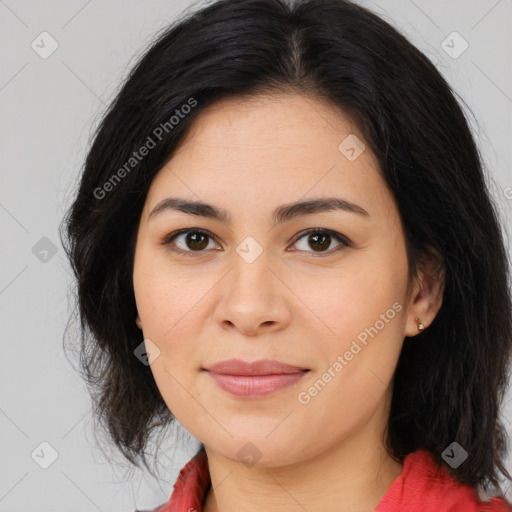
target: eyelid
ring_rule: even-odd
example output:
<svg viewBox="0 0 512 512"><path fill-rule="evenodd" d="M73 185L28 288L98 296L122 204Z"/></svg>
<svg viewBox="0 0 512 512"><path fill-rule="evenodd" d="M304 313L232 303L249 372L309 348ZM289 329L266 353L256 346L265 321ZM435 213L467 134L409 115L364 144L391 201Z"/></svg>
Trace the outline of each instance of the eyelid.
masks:
<svg viewBox="0 0 512 512"><path fill-rule="evenodd" d="M325 234L329 235L345 247L351 247L352 243L347 237L336 231L326 228L315 227L306 229L298 233L292 240L293 244L297 243L297 241L306 236L310 234ZM304 251L308 253L313 256L318 255L318 256L327 255L333 254L339 250L339 248L335 248L327 251L313 252L315 251ZM297 251L300 252L305 252L303 251Z"/></svg>
<svg viewBox="0 0 512 512"><path fill-rule="evenodd" d="M161 244L165 246L172 252L189 256L200 255L205 253L208 251L185 251L175 247L171 249L169 247L173 240L182 234L192 232L201 234L209 238L218 244L217 237L207 230L200 228L193 228L185 228L174 231L164 237ZM342 245L340 247L352 247L352 243L350 239L338 232L327 228L315 227L302 230L293 237L291 242L293 245L302 238L310 234L325 234L329 235ZM314 257L319 257L323 255L330 255L338 251L340 248L337 248L326 251L319 251L321 252L293 250L292 252L305 252Z"/></svg>
<svg viewBox="0 0 512 512"><path fill-rule="evenodd" d="M172 252L180 254L187 256L191 256L198 255L206 253L206 251L185 251L180 249L176 247L172 248L169 247L175 238L183 234L191 232L195 233L199 233L211 239L217 243L217 237L207 230L200 228L193 228L183 228L172 232L164 237L161 243L163 245Z"/></svg>

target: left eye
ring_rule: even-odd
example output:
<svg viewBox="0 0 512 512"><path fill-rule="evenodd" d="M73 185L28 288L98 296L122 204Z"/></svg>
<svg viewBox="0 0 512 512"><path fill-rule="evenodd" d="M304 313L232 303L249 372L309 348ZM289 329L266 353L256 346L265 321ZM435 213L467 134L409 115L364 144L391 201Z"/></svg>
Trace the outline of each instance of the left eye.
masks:
<svg viewBox="0 0 512 512"><path fill-rule="evenodd" d="M330 246L333 239L340 244L341 247L347 247L350 245L347 239L338 233L333 231L323 229L313 228L300 234L295 243L304 238L307 240L307 246L315 248L313 252L328 253L334 252L339 249L328 250L322 250ZM305 250L309 252L305 249L298 249L301 250Z"/></svg>
<svg viewBox="0 0 512 512"><path fill-rule="evenodd" d="M303 239L307 240L299 250L304 252L331 253L341 248L350 246L350 242L343 236L336 232L330 230L315 228L311 228L299 234L295 239L294 245L298 245L299 241ZM213 242L213 237L209 232L198 229L184 229L170 234L164 239L163 243L170 251L187 255L204 252L209 247L209 240ZM339 244L338 248L327 251L326 249L331 246L333 239ZM308 248L313 248L313 251L309 251L305 248L307 243Z"/></svg>

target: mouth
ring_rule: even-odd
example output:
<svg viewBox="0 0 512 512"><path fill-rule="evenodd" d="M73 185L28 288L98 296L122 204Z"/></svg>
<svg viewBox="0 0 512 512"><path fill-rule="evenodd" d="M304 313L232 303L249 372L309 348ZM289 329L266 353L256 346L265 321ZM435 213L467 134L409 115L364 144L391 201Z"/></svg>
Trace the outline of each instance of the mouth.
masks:
<svg viewBox="0 0 512 512"><path fill-rule="evenodd" d="M247 362L237 359L231 359L203 368L221 389L237 397L254 398L267 396L296 383L311 370L274 360L264 360L253 362Z"/></svg>

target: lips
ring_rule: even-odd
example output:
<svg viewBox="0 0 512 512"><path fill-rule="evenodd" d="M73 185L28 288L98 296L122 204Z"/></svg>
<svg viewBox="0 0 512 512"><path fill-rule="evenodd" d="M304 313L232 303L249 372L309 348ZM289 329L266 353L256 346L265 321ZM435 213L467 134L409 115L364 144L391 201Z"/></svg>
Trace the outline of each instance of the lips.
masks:
<svg viewBox="0 0 512 512"><path fill-rule="evenodd" d="M309 370L306 368L295 366L275 360L263 360L252 362L248 362L238 359L231 359L217 363L206 368L207 371L228 375L243 375L247 376L270 375L289 374Z"/></svg>
<svg viewBox="0 0 512 512"><path fill-rule="evenodd" d="M237 397L252 398L263 397L276 392L295 383L307 373L309 369L291 365L274 360L263 360L252 362L247 362L237 359L232 359L214 364L205 369L214 382L223 390Z"/></svg>

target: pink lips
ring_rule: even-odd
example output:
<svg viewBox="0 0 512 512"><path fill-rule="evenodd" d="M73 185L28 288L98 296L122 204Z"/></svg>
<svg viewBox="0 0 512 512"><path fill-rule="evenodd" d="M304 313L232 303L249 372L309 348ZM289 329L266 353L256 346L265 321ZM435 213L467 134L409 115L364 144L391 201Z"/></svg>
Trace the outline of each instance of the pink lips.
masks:
<svg viewBox="0 0 512 512"><path fill-rule="evenodd" d="M236 359L231 359L209 366L206 370L218 386L231 394L248 398L253 397L260 397L268 395L288 386L294 383L304 376L308 369L290 365L274 360L262 360L251 363Z"/></svg>

